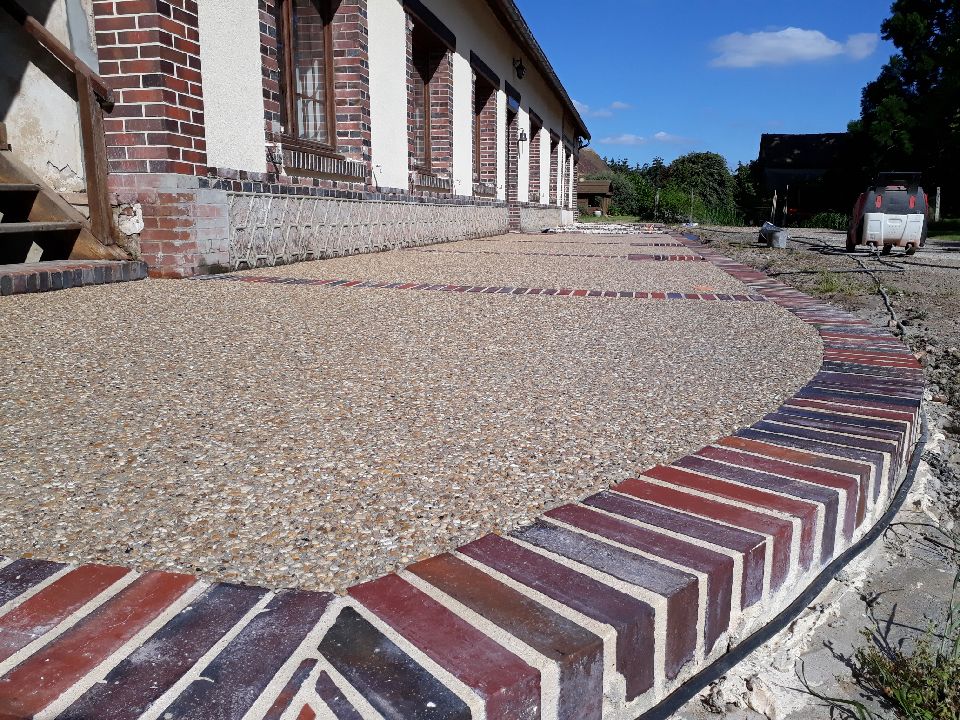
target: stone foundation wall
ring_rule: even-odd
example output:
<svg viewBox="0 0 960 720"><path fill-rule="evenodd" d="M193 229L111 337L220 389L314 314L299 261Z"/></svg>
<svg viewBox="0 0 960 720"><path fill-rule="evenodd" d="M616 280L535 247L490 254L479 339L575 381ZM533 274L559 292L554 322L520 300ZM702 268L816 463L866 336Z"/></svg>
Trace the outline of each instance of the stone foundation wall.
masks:
<svg viewBox="0 0 960 720"><path fill-rule="evenodd" d="M288 195L228 193L230 241L229 248L229 268L236 269L287 264L302 261L494 236L506 233L508 228L508 214L506 205L488 205L350 199Z"/></svg>
<svg viewBox="0 0 960 720"><path fill-rule="evenodd" d="M520 211L520 228L522 233L537 234L542 233L545 229L559 227L562 223L562 213L561 208L557 207L543 206L523 206Z"/></svg>

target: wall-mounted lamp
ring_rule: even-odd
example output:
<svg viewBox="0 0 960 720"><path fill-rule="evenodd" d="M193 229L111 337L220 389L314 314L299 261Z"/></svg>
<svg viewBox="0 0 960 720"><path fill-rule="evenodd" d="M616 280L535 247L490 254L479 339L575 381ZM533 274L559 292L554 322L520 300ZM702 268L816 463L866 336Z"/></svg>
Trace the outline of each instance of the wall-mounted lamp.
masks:
<svg viewBox="0 0 960 720"><path fill-rule="evenodd" d="M527 134L525 130L521 130L519 135L518 142L522 144L528 142L528 138Z"/></svg>
<svg viewBox="0 0 960 720"><path fill-rule="evenodd" d="M525 77L527 70L523 63L522 59L516 57L513 61L513 65L517 78L522 80Z"/></svg>

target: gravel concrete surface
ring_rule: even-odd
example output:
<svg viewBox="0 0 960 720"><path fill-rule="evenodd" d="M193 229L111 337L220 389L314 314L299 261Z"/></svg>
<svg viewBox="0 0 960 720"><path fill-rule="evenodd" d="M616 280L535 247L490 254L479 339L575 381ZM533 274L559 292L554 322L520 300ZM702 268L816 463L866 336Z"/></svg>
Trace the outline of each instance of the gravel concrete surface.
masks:
<svg viewBox="0 0 960 720"><path fill-rule="evenodd" d="M341 589L490 532L525 524L548 508L585 496L658 462L669 461L764 415L805 382L819 366L822 349L814 330L773 304L499 296L194 281L148 281L2 299L0 308L0 553L75 562L93 561L195 572L213 579L316 589ZM733 289L740 285L705 263L646 263L395 252L260 271L283 275L475 282L681 290L703 284Z"/></svg>
<svg viewBox="0 0 960 720"><path fill-rule="evenodd" d="M745 285L708 263L634 262L604 258L586 258L499 254L500 241L487 241L481 248L498 254L469 254L460 251L461 243L431 246L422 250L403 250L249 271L252 275L322 279L330 278L412 282L543 288L574 288L641 291L748 293ZM574 254L573 246L565 245L563 252ZM477 249L477 243L471 243L465 249ZM680 248L660 248L659 250L684 250ZM658 248L635 248L639 251ZM514 240L525 236L513 235Z"/></svg>

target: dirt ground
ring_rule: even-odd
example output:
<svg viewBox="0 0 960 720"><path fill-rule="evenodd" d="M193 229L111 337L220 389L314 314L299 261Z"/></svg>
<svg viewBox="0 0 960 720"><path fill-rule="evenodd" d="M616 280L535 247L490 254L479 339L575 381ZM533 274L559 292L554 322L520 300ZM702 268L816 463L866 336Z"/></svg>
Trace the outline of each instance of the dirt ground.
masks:
<svg viewBox="0 0 960 720"><path fill-rule="evenodd" d="M818 720L822 718L862 718L848 702L862 702L874 718L898 717L860 683L854 659L856 648L866 645L865 629L878 648L914 642L934 627L942 627L958 559L930 549L929 537L941 537L930 526L954 530L960 517L960 313L960 242L932 239L913 258L899 250L882 257L864 248L853 254L845 253L843 233L803 229L792 231L788 249L776 250L757 245L757 228L698 228L697 232L709 246L738 261L764 271L805 292L839 305L879 324L887 324L910 346L927 370L930 386L926 407L930 436L909 500L883 538L837 576L826 591L797 620L674 715L674 720ZM880 286L891 304L887 309Z"/></svg>

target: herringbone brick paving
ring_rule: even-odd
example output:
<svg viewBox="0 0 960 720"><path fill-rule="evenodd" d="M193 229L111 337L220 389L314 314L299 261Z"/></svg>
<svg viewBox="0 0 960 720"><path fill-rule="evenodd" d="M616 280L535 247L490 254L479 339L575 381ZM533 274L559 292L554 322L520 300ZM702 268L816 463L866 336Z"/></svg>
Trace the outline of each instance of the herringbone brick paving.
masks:
<svg viewBox="0 0 960 720"><path fill-rule="evenodd" d="M34 560L7 560L0 564L0 718L119 719L123 718L286 719L295 718L454 718L592 720L635 717L784 606L821 568L864 532L887 506L917 438L924 374L913 356L886 332L692 243L697 253L818 329L826 348L822 369L796 396L759 422L666 467L657 467L583 501L552 510L537 522L506 537L491 536L349 591L349 597L205 583L187 575L132 572L116 567L74 567Z"/></svg>

